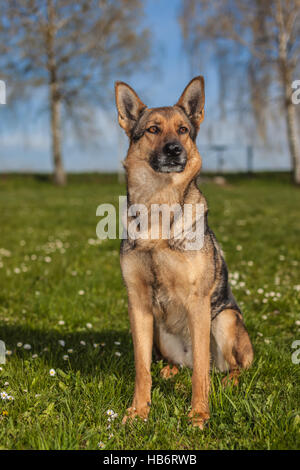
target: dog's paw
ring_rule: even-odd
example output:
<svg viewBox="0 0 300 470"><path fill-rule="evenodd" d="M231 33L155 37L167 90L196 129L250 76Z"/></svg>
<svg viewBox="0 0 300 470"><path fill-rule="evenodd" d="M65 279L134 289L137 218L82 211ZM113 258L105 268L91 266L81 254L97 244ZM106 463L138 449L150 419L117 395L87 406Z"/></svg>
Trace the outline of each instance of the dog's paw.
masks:
<svg viewBox="0 0 300 470"><path fill-rule="evenodd" d="M173 364L172 369L170 365L166 365L160 372L160 376L165 379L169 379L176 375L179 371L178 367L174 365Z"/></svg>
<svg viewBox="0 0 300 470"><path fill-rule="evenodd" d="M143 421L147 421L149 413L150 407L150 405L145 405L147 406L137 408L132 406L133 407L128 408L124 417L123 416L122 424L130 423L134 421L137 418L139 418L143 420Z"/></svg>
<svg viewBox="0 0 300 470"><path fill-rule="evenodd" d="M191 410L191 411L188 416L189 416L190 423L195 427L199 428L199 429L203 430L210 417L209 413L203 412L198 412L194 410Z"/></svg>
<svg viewBox="0 0 300 470"><path fill-rule="evenodd" d="M232 386L230 385L237 386L238 386L239 382L239 371L232 371L226 376L222 379L222 383L223 387Z"/></svg>

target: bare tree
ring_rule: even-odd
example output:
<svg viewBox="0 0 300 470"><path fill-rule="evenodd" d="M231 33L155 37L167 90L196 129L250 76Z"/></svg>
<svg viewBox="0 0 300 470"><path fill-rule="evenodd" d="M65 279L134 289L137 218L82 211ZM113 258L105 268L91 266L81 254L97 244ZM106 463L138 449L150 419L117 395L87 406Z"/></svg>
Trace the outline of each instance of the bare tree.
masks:
<svg viewBox="0 0 300 470"><path fill-rule="evenodd" d="M277 115L283 114L286 124L290 156L294 182L300 186L300 146L298 124L298 116L295 106L292 102L292 82L299 78L300 68L300 0L228 0L212 2L208 0L182 0L182 13L180 19L185 42L188 49L194 55L204 51L208 44L215 49L221 58L221 65L225 66L226 59L233 76L237 70L233 65L233 61L242 69L250 90L250 102L257 120L259 132L264 132L266 112L271 101L275 101L280 98L281 109L277 111Z"/></svg>
<svg viewBox="0 0 300 470"><path fill-rule="evenodd" d="M66 177L62 157L62 122L67 117L77 115L88 103L93 104L104 100L107 90L108 79L115 74L129 74L135 67L146 59L148 52L147 31L139 25L143 13L141 0L55 0L1 0L0 41L2 48L0 62L1 69L11 84L17 85L15 91L34 90L41 87L48 90L48 98L54 171L54 179L57 185L65 185Z"/></svg>

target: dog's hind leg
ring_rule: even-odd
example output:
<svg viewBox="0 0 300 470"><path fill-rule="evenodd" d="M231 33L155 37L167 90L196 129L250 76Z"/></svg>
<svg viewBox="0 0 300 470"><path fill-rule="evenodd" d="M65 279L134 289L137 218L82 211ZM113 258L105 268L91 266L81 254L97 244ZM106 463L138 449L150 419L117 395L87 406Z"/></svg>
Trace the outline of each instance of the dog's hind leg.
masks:
<svg viewBox="0 0 300 470"><path fill-rule="evenodd" d="M212 336L211 349L213 360L218 369L222 372L228 371L229 375L222 380L224 385L230 382L237 386L241 369L245 369L249 367L253 361L254 354L251 342L243 321L242 316L237 310L225 309L213 320L211 326Z"/></svg>

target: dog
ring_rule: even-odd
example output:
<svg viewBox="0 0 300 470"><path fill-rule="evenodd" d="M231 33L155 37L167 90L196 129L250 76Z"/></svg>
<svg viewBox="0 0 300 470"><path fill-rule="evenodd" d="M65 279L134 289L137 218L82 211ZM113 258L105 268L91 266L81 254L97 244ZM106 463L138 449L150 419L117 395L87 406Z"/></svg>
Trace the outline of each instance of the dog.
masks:
<svg viewBox="0 0 300 470"><path fill-rule="evenodd" d="M227 379L236 384L241 370L249 367L253 360L253 348L239 308L229 286L227 266L215 236L207 222L207 203L195 180L201 171L202 160L196 146L196 137L204 117L205 94L203 76L197 76L189 82L177 103L170 107L148 108L129 85L121 81L115 83L115 93L119 124L125 131L129 139L129 148L124 164L127 181L127 194L128 208L133 205L142 205L150 210L153 205L181 205L190 204L192 208L199 204L204 208L203 244L197 249L186 249L187 241L185 236L175 239L174 234L168 239L160 235L155 239L129 236L121 242L120 257L121 268L128 295L128 307L133 344L136 375L133 400L124 417L123 423L138 417L147 420L151 404L151 366L153 349L169 364L162 369L161 374L164 378L170 378L179 372L178 366L192 367L192 399L189 417L192 424L202 429L209 418L209 402L210 370L212 362L222 372L227 372ZM193 209L193 224L197 218ZM170 224L176 222L174 216ZM128 218L134 220L135 215Z"/></svg>

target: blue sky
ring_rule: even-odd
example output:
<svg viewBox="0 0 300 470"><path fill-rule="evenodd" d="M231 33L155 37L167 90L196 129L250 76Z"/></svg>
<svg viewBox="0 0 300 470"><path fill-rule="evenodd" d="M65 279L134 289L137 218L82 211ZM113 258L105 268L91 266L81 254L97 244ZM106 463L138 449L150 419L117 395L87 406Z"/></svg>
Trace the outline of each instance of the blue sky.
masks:
<svg viewBox="0 0 300 470"><path fill-rule="evenodd" d="M144 102L150 106L172 105L176 102L187 83L192 77L187 57L183 49L178 16L180 0L146 0L144 24L151 30L153 60L159 67L157 72L146 74L138 71L129 78L118 76L114 80L125 80L137 91ZM6 111L10 104L0 106L0 171L51 171L52 167L46 111L41 105L37 93L32 102L24 104L21 112L14 116ZM114 171L121 167L121 160L125 157L127 141L117 123L113 99L111 109L105 110L100 107L95 117L97 127L101 130L93 137L93 146L78 142L70 132L66 136L63 152L66 171ZM242 140L238 142L234 130L235 124L214 123L213 116L214 107L216 107L218 94L217 79L213 63L206 61L205 69L195 72L206 76L206 117L198 139L198 144L202 153L205 168L214 168L216 164L216 154L207 150L209 127L213 125L213 142L229 144L231 149L225 154L227 167L243 168L246 160L245 154L246 142ZM289 164L288 156L282 157L281 153L272 153L272 159L264 149L258 149L255 153L256 168L287 168ZM108 87L113 90L113 80Z"/></svg>

